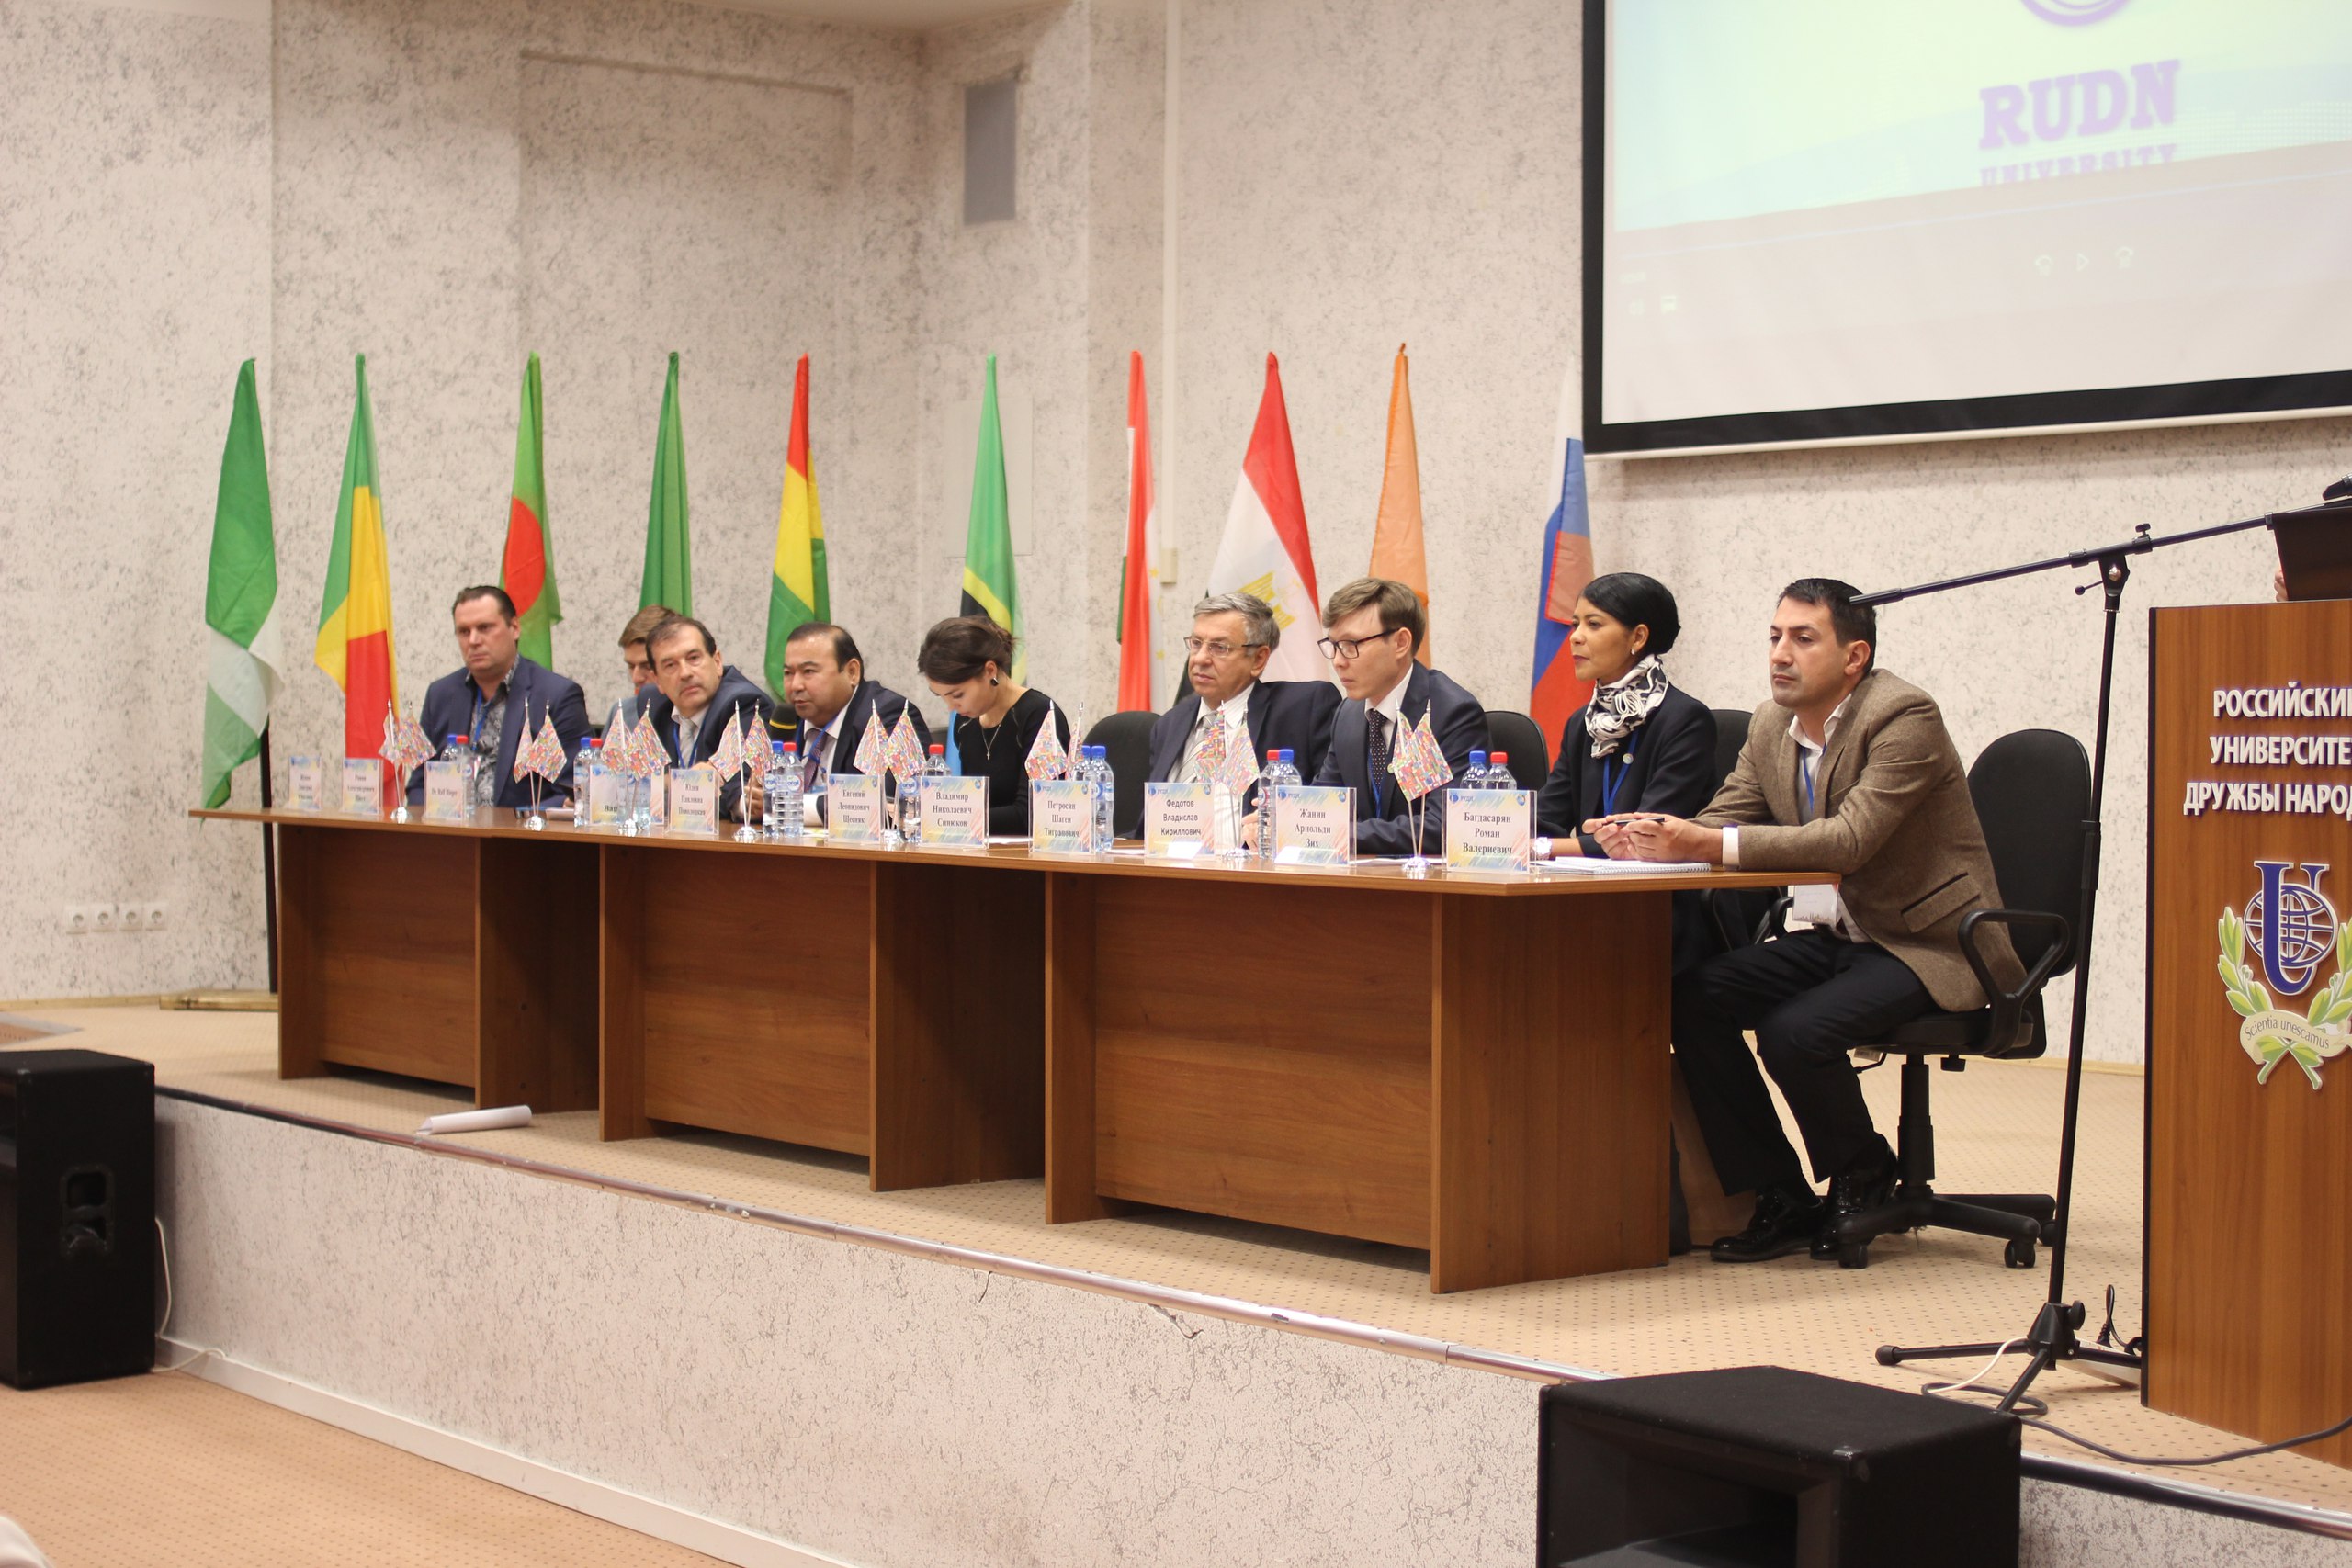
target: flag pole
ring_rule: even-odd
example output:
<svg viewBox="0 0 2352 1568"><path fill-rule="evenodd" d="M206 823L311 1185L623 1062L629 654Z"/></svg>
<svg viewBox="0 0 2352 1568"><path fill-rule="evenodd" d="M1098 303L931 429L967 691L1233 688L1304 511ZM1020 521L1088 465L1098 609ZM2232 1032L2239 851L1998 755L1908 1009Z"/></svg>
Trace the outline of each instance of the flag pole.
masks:
<svg viewBox="0 0 2352 1568"><path fill-rule="evenodd" d="M274 826L266 821L262 824L262 839L265 897L267 989L273 996L278 992L278 922ZM272 807L270 725L266 721L259 735L260 801L264 813Z"/></svg>

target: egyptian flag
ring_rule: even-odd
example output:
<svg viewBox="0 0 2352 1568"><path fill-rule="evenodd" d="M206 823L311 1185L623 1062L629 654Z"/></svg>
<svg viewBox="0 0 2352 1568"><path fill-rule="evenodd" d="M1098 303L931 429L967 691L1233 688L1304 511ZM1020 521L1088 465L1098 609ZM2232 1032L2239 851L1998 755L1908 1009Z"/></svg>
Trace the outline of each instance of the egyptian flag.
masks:
<svg viewBox="0 0 2352 1568"><path fill-rule="evenodd" d="M315 663L334 679L345 695L345 757L369 758L379 755L384 715L397 707L387 542L382 520L371 409L363 354L356 358L356 394L314 652Z"/></svg>
<svg viewBox="0 0 2352 1568"><path fill-rule="evenodd" d="M1263 673L1267 680L1329 680L1330 672L1317 648L1320 625L1320 604L1294 450L1275 355L1269 354L1261 402L1223 535L1207 582L1207 593L1249 592L1268 603L1283 635Z"/></svg>
<svg viewBox="0 0 2352 1568"><path fill-rule="evenodd" d="M1553 446L1544 503L1548 510L1542 544L1530 713L1550 745L1555 746L1569 718L1590 700L1591 686L1577 678L1567 647L1575 603L1593 576L1583 445L1577 430L1577 376L1573 367L1563 377L1557 431Z"/></svg>

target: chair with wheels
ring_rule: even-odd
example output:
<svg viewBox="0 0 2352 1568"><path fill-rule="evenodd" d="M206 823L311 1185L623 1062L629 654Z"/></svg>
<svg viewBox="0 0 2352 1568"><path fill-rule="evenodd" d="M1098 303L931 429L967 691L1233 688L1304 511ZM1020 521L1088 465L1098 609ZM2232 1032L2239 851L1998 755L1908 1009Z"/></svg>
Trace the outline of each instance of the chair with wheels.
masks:
<svg viewBox="0 0 2352 1568"><path fill-rule="evenodd" d="M1841 1267L1866 1268L1871 1242L1883 1235L1932 1225L2004 1239L2010 1267L2032 1268L2038 1242L2055 1240L2055 1201L2048 1194L1938 1195L1931 1187L1935 1165L1928 1063L1937 1056L1945 1071L1963 1071L1972 1056L2011 1059L2037 1057L2046 1050L2042 995L2049 981L2075 966L2075 924L2083 902L2085 842L2089 822L2090 770L2082 744L2064 732L2036 728L2001 736L1984 750L1969 773L1971 791L2005 907L1971 911L1958 928L1962 951L1990 1001L1971 1012L1931 1011L1895 1028L1875 1049L1902 1057L1897 1187L1890 1202L1838 1220L1835 1234ZM1982 933L1991 925L2006 928L2026 975L2014 991L1996 985L1981 953Z"/></svg>
<svg viewBox="0 0 2352 1568"><path fill-rule="evenodd" d="M1506 764L1519 790L1540 791L1549 773L1552 761L1544 735L1530 716L1509 710L1488 710L1489 750L1506 752Z"/></svg>
<svg viewBox="0 0 2352 1568"><path fill-rule="evenodd" d="M1150 733L1159 716L1153 712L1130 710L1110 714L1096 722L1083 739L1083 743L1104 746L1114 778L1114 823L1121 837L1140 837L1144 812L1144 785L1150 764Z"/></svg>

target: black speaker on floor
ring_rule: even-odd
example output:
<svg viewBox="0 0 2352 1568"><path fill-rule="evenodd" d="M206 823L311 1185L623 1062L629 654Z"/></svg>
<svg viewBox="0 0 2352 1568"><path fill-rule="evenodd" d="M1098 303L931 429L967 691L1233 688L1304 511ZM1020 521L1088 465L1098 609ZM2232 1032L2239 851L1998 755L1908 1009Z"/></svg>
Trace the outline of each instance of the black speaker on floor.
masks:
<svg viewBox="0 0 2352 1568"><path fill-rule="evenodd" d="M2015 1568L2018 1559L2020 1428L2014 1419L1986 1409L1780 1368L1750 1367L1551 1386L1542 1394L1539 1546L1542 1566L1690 1564L1717 1568Z"/></svg>
<svg viewBox="0 0 2352 1568"><path fill-rule="evenodd" d="M0 1381L20 1389L133 1374L152 1368L154 1344L153 1069L149 1063L81 1050L0 1051Z"/></svg>

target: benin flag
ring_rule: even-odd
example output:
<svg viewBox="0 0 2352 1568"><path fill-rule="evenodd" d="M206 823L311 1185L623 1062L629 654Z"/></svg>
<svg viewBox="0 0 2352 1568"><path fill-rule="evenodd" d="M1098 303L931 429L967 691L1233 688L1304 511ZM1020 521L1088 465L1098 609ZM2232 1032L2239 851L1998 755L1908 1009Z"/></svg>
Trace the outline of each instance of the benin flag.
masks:
<svg viewBox="0 0 2352 1568"><path fill-rule="evenodd" d="M523 381L508 529L502 559L500 582L515 604L521 626L521 654L545 667L553 668L551 628L562 616L555 579L545 488L541 372L539 355L530 354Z"/></svg>
<svg viewBox="0 0 2352 1568"><path fill-rule="evenodd" d="M1415 432L1404 346L1400 344L1394 368L1385 463L1369 570L1371 575L1403 582L1414 591L1425 613L1430 603ZM1416 656L1425 667L1430 663L1430 638L1425 635L1419 641Z"/></svg>
<svg viewBox="0 0 2352 1568"><path fill-rule="evenodd" d="M808 429L809 359L803 354L797 367L787 446L787 456L773 565L765 668L770 691L783 695L786 643L793 630L803 624L831 621L826 551L817 485L814 477Z"/></svg>
<svg viewBox="0 0 2352 1568"><path fill-rule="evenodd" d="M1009 498L997 394L996 357L987 356L984 392L977 447L961 599L962 615L985 615L1019 638L1021 633L1012 546L1010 534ZM1011 679L1019 683L1025 676L1025 649L1016 641Z"/></svg>
<svg viewBox="0 0 2352 1568"><path fill-rule="evenodd" d="M274 606L277 589L274 534L253 359L248 359L239 372L220 478L207 589L208 677L203 735L202 784L204 807L215 809L228 801L232 771L258 753L280 678L280 637Z"/></svg>
<svg viewBox="0 0 2352 1568"><path fill-rule="evenodd" d="M1129 479L1127 528L1124 551L1119 631L1118 711L1151 710L1161 650L1153 644L1151 604L1159 557L1143 362L1139 351L1131 351L1128 398Z"/></svg>
<svg viewBox="0 0 2352 1568"><path fill-rule="evenodd" d="M345 756L368 759L379 753L386 711L397 705L387 546L381 513L375 445L364 355L356 357L356 394L314 655L316 664L334 680L345 694Z"/></svg>
<svg viewBox="0 0 2352 1568"><path fill-rule="evenodd" d="M667 378L657 438L639 607L662 604L682 616L692 616L691 558L685 466L679 405L679 355L673 352L669 356Z"/></svg>

